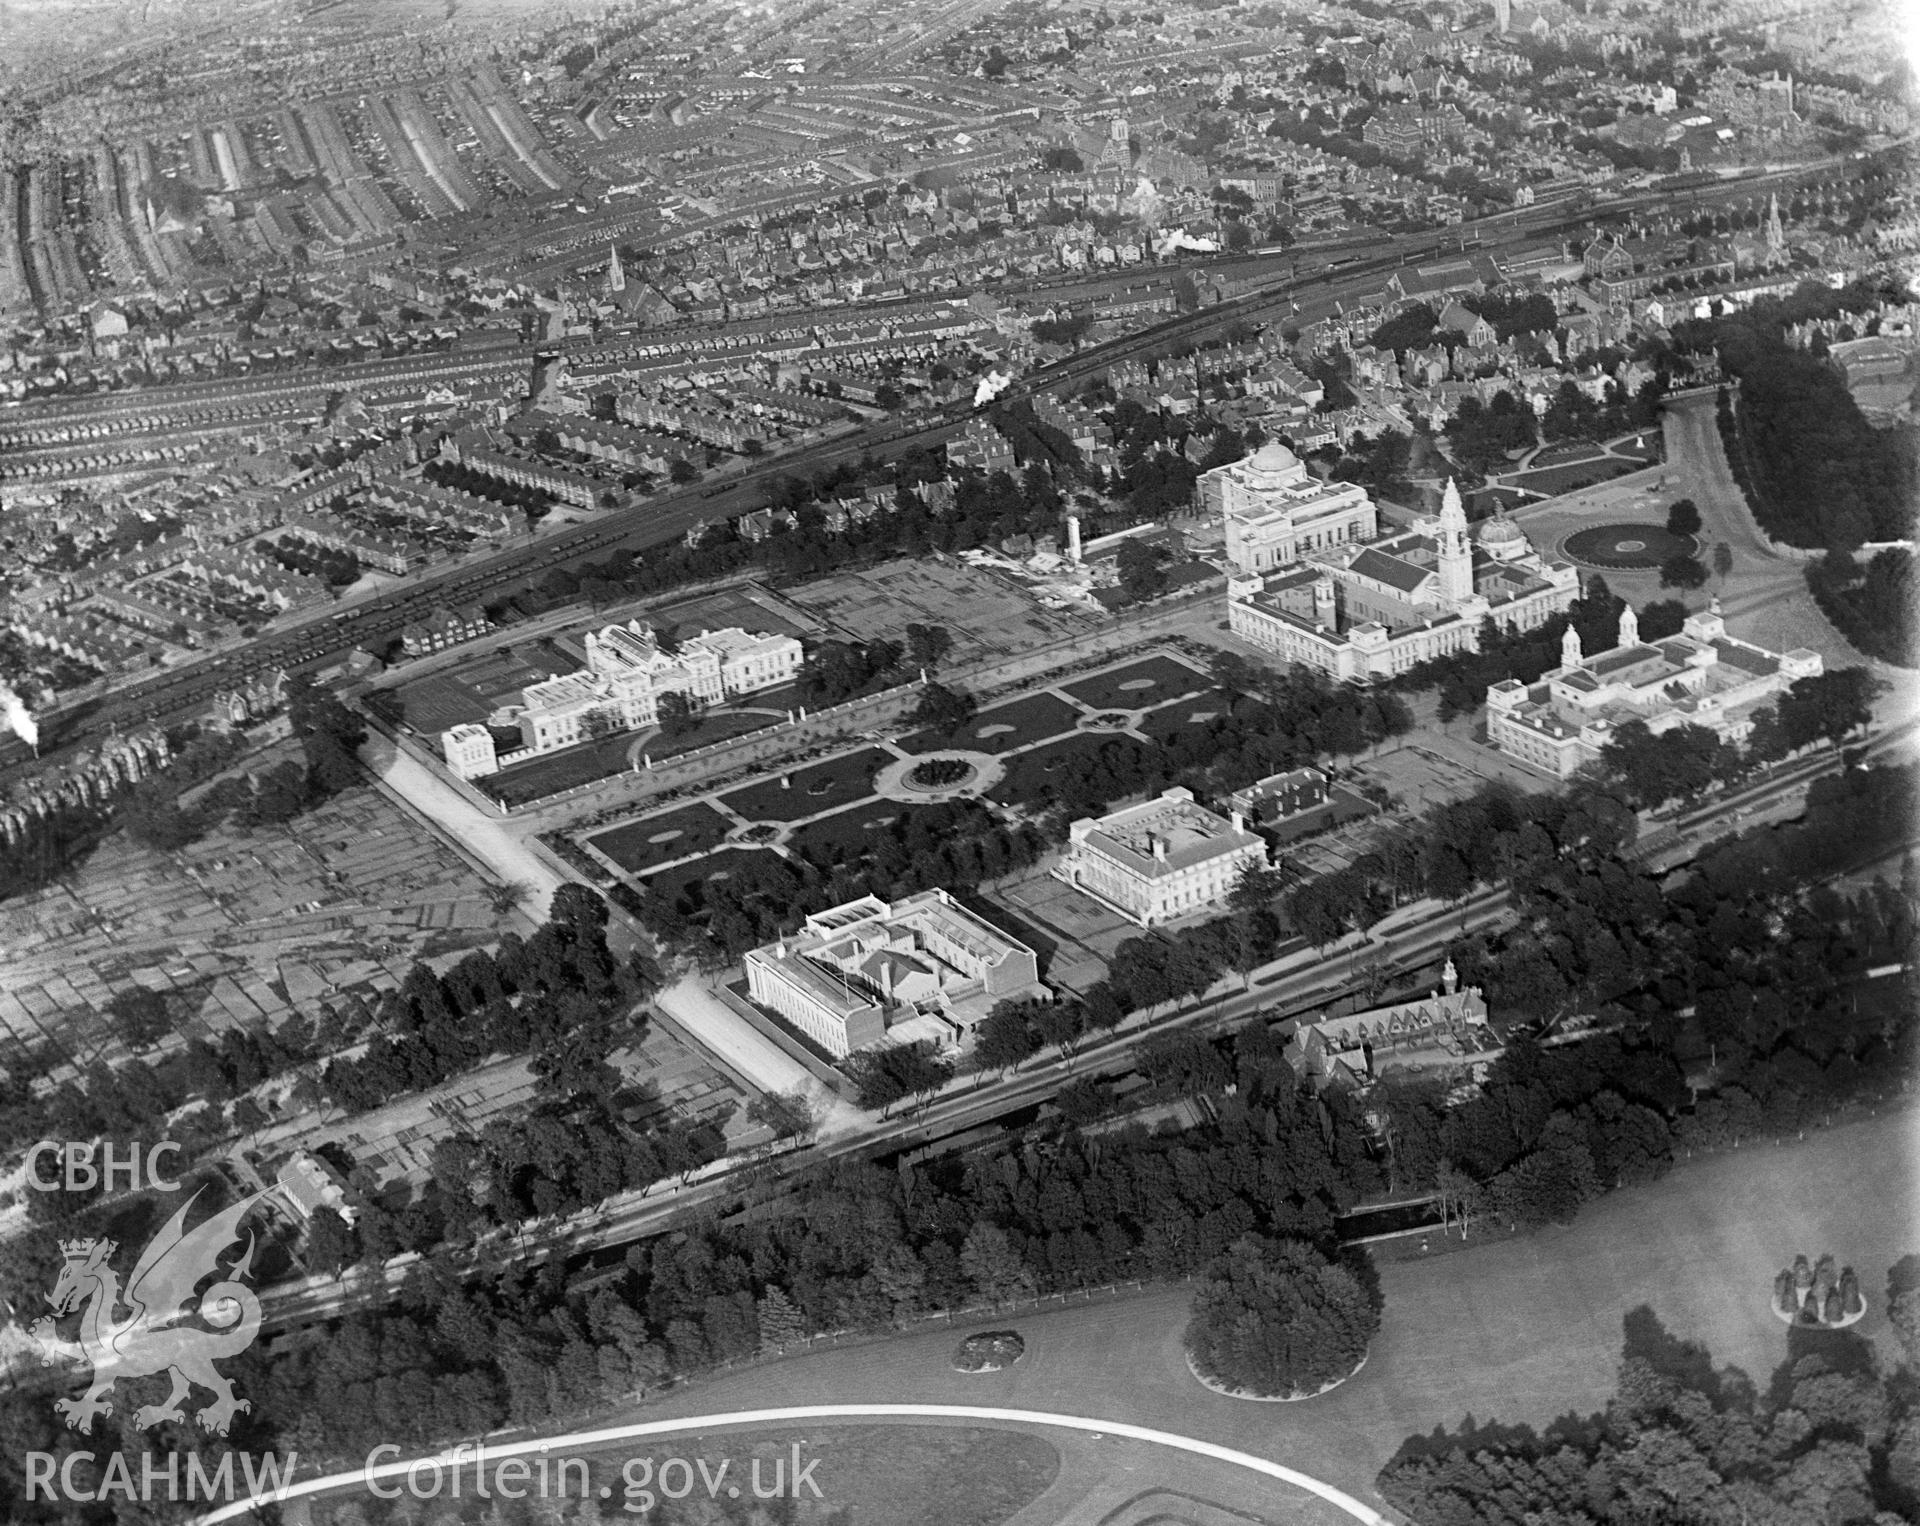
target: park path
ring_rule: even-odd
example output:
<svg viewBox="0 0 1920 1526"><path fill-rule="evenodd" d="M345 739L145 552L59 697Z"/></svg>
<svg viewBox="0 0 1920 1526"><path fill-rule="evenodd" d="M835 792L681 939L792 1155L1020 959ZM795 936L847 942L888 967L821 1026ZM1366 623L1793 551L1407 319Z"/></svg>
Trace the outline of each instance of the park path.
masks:
<svg viewBox="0 0 1920 1526"><path fill-rule="evenodd" d="M1683 1164L1658 1183L1615 1193L1587 1207L1575 1223L1518 1239L1500 1234L1449 1255L1381 1264L1387 1311L1366 1367L1333 1393L1286 1407L1244 1403L1207 1392L1188 1373L1181 1340L1192 1291L1185 1284L1037 1313L999 1315L882 1341L814 1351L699 1382L631 1412L636 1420L777 1404L926 1401L998 1405L1104 1417L1207 1438L1299 1468L1376 1505L1374 1477L1407 1437L1471 1418L1543 1427L1556 1416L1600 1410L1614 1387L1626 1313L1649 1305L1673 1335L1706 1344L1717 1366L1737 1366L1763 1386L1786 1355L1787 1331L1769 1312L1772 1273L1798 1253L1830 1252L1858 1268L1870 1311L1859 1332L1891 1350L1883 1297L1888 1266L1920 1245L1920 1215L1907 1173L1920 1137L1920 1112L1909 1106L1783 1146L1759 1144ZM957 1374L948 1362L960 1330L1017 1327L1028 1350L1018 1365L995 1374Z"/></svg>

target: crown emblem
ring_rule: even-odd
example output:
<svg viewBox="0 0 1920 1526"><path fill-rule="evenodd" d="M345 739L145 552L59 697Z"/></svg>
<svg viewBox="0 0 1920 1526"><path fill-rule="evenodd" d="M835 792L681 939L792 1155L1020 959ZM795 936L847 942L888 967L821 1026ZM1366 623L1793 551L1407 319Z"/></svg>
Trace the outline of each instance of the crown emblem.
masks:
<svg viewBox="0 0 1920 1526"><path fill-rule="evenodd" d="M102 1242L87 1238L58 1242L62 1256L69 1262L76 1263L86 1261L91 1258L97 1249L102 1249L104 1254L110 1254L114 1247L112 1242L106 1242L102 1248Z"/></svg>

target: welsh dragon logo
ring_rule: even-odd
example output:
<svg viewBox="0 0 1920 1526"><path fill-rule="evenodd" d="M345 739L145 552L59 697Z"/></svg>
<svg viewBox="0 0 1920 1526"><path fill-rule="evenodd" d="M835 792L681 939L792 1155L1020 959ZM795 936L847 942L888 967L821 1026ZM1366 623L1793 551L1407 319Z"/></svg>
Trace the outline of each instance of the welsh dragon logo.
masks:
<svg viewBox="0 0 1920 1526"><path fill-rule="evenodd" d="M143 1250L123 1294L110 1261L116 1242L90 1238L61 1242L63 1265L48 1301L55 1313L37 1319L28 1332L42 1348L42 1366L64 1359L92 1364L93 1378L84 1396L54 1403L69 1427L90 1435L94 1417L113 1413L108 1394L117 1379L168 1373L173 1388L164 1403L137 1407L132 1422L139 1429L188 1418L181 1405L197 1384L216 1396L194 1416L211 1433L227 1435L234 1415L252 1408L212 1364L247 1350L259 1331L262 1310L255 1293L239 1280L249 1274L255 1246L251 1230L242 1256L196 1299L196 1289L209 1275L222 1274L219 1255L239 1238L238 1223L265 1194L257 1192L186 1230L186 1215L199 1194L193 1194ZM83 1306L79 1341L64 1340L55 1333L55 1320ZM196 1313L211 1329L185 1323ZM122 1320L114 1315L123 1304L131 1313Z"/></svg>

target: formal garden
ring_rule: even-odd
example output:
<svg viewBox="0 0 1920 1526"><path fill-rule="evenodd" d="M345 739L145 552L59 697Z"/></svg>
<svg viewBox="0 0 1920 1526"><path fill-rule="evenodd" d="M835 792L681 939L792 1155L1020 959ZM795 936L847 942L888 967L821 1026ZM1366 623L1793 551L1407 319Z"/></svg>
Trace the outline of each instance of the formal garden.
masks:
<svg viewBox="0 0 1920 1526"><path fill-rule="evenodd" d="M1695 537L1675 534L1663 526L1651 523L1624 523L1588 527L1565 537L1561 547L1566 555L1583 564L1618 570L1656 570L1672 558L1694 556L1699 548Z"/></svg>
<svg viewBox="0 0 1920 1526"><path fill-rule="evenodd" d="M742 816L754 820L793 821L855 801L869 794L877 771L893 760L892 754L873 746L802 768L773 775L720 797L725 805Z"/></svg>
<svg viewBox="0 0 1920 1526"><path fill-rule="evenodd" d="M948 732L927 728L904 737L898 745L909 754L955 749L997 754L1006 753L1073 730L1081 719L1081 711L1055 694L1042 692L984 710L968 723Z"/></svg>
<svg viewBox="0 0 1920 1526"><path fill-rule="evenodd" d="M659 865L710 849L723 841L734 823L707 804L697 803L667 813L629 822L586 839L592 846L628 872L642 874Z"/></svg>
<svg viewBox="0 0 1920 1526"><path fill-rule="evenodd" d="M918 763L906 772L904 781L909 787L928 790L949 789L964 783L978 773L975 765L961 757L937 757Z"/></svg>
<svg viewBox="0 0 1920 1526"><path fill-rule="evenodd" d="M1140 661L1061 686L1062 691L1094 710L1148 708L1212 688L1212 679L1194 668L1167 655L1157 654Z"/></svg>

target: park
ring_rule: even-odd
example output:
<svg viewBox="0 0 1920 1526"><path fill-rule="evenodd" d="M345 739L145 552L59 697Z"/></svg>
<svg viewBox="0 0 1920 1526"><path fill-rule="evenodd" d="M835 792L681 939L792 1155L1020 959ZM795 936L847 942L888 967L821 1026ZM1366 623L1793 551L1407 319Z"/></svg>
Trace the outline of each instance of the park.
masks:
<svg viewBox="0 0 1920 1526"><path fill-rule="evenodd" d="M954 1341L968 1325L933 1321L921 1332L818 1349L691 1384L620 1418L654 1419L768 1405L928 1401L1004 1405L1126 1422L1208 1439L1286 1464L1377 1506L1376 1475L1408 1437L1473 1420L1543 1428L1555 1418L1599 1412L1613 1391L1627 1315L1647 1306L1674 1337L1696 1342L1764 1388L1788 1353L1789 1331L1771 1313L1764 1279L1804 1247L1844 1246L1869 1298L1858 1332L1876 1343L1884 1367L1896 1359L1881 1292L1891 1264L1920 1246L1920 1221L1908 1186L1919 1117L1910 1103L1778 1145L1763 1141L1681 1162L1660 1181L1620 1190L1589 1205L1574 1223L1520 1236L1477 1225L1465 1245L1422 1255L1417 1235L1377 1258L1386 1307L1363 1370L1323 1395L1286 1406L1251 1404L1206 1390L1191 1371L1183 1340L1194 1289L1188 1284L1153 1286L1107 1299L1048 1301L1033 1312L999 1310L973 1321L980 1330L1017 1329L1025 1344L1022 1359L992 1374L954 1371ZM1047 1495L1022 1522L1065 1518L1072 1501ZM1188 1481L1163 1453L1154 1482L1177 1490ZM1303 1497L1290 1520L1319 1521L1325 1507Z"/></svg>

